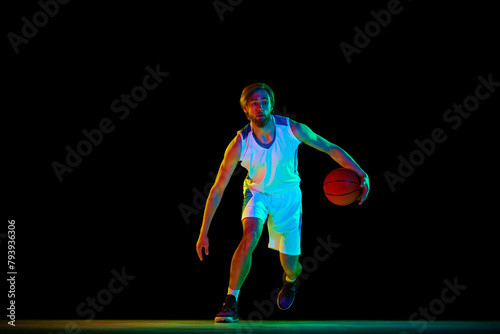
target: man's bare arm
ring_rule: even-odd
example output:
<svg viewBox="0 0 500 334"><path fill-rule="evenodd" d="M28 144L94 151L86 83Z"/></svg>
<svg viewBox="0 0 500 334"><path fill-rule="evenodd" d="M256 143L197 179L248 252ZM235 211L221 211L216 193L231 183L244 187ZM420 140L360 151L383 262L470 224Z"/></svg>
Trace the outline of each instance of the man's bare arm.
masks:
<svg viewBox="0 0 500 334"><path fill-rule="evenodd" d="M221 200L225 189L239 161L241 153L241 139L238 134L231 142L226 149L223 160L221 164L215 181L210 191L206 204L203 217L203 222L201 227L198 241L196 247L197 253L200 259L203 260L202 253L202 249L205 248L205 255L209 255L209 243L207 235L214 215Z"/></svg>
<svg viewBox="0 0 500 334"><path fill-rule="evenodd" d="M359 175L361 179L361 186L363 190L360 196L359 204L363 203L367 196L369 191L369 181L368 176L360 167L352 157L344 150L338 146L330 142L312 131L309 127L304 124L290 120L292 132L302 142L316 149L329 155L332 159L345 168L351 169Z"/></svg>

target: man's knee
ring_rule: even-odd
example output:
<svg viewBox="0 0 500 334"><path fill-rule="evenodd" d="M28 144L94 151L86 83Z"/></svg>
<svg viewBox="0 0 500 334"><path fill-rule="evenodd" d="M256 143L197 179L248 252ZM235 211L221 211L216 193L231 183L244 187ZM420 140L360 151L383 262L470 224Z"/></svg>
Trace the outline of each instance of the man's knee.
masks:
<svg viewBox="0 0 500 334"><path fill-rule="evenodd" d="M245 218L243 221L243 234L241 244L245 251L249 251L252 252L257 245L259 240L262 233L262 223L260 219L254 218Z"/></svg>
<svg viewBox="0 0 500 334"><path fill-rule="evenodd" d="M246 251L253 251L257 245L260 238L260 234L258 230L248 230L244 232L241 243Z"/></svg>

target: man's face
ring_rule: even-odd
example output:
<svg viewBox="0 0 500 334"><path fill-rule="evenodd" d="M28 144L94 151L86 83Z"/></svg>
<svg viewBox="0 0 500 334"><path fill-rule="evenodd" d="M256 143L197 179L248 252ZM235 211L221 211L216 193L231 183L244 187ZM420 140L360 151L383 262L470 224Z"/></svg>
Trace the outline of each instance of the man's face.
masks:
<svg viewBox="0 0 500 334"><path fill-rule="evenodd" d="M270 119L271 115L271 101L268 92L265 90L257 90L251 94L249 101L246 108L245 113L247 117L252 123L258 127L262 128L267 124Z"/></svg>

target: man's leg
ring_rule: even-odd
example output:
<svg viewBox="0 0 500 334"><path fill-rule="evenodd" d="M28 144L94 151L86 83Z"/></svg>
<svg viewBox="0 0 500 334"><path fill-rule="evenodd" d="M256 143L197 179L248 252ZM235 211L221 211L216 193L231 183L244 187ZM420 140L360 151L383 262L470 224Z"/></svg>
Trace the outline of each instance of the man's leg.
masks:
<svg viewBox="0 0 500 334"><path fill-rule="evenodd" d="M295 286L296 280L300 275L302 271L302 266L298 260L299 256L297 255L290 255L284 254L280 252L280 261L285 272L283 279L284 283L282 288L278 295L277 302L278 307L282 310L286 310L291 307L295 299Z"/></svg>
<svg viewBox="0 0 500 334"><path fill-rule="evenodd" d="M287 277L291 280L293 280L297 279L300 275L302 271L302 266L298 260L299 256L297 255L290 255L284 254L280 252L280 261L283 268Z"/></svg>
<svg viewBox="0 0 500 334"><path fill-rule="evenodd" d="M242 220L243 228L243 236L241 241L233 256L231 264L229 285L229 289L234 290L240 290L250 270L252 258L252 254L261 236L263 227L263 221L257 218L249 217ZM237 314L237 297L231 294L228 294L223 306L217 315L216 314L215 322L238 322L239 320Z"/></svg>
<svg viewBox="0 0 500 334"><path fill-rule="evenodd" d="M252 254L261 236L264 222L260 219L252 217L242 219L243 229L243 236L241 241L232 258L230 273L229 288L235 290L240 290L251 268Z"/></svg>

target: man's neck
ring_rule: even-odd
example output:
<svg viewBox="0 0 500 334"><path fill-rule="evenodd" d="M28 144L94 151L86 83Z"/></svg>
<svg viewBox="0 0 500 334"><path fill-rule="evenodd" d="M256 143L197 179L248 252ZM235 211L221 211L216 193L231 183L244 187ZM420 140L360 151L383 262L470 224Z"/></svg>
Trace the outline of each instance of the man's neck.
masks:
<svg viewBox="0 0 500 334"><path fill-rule="evenodd" d="M271 143L273 141L275 133L275 129L274 118L272 114L270 114L270 118L266 125L264 127L260 128L252 123L252 130L254 134L262 143L267 144Z"/></svg>

